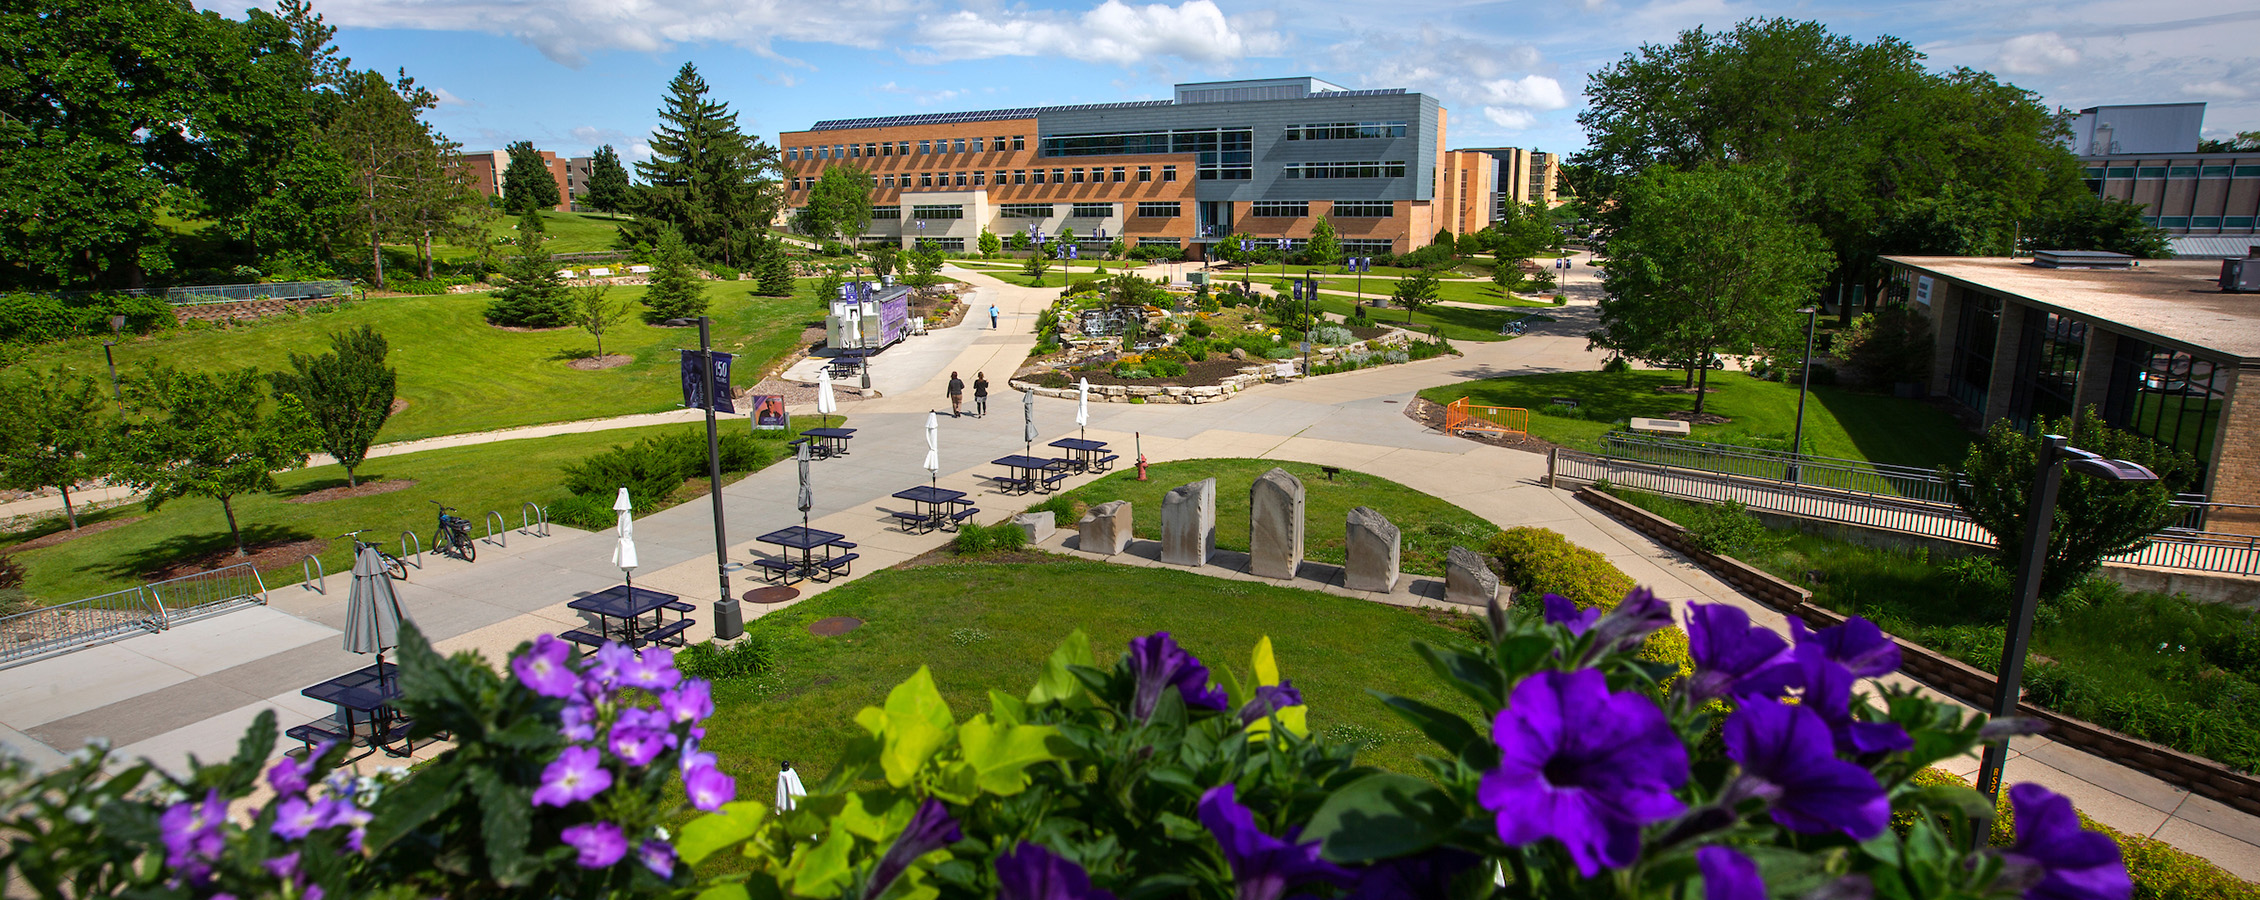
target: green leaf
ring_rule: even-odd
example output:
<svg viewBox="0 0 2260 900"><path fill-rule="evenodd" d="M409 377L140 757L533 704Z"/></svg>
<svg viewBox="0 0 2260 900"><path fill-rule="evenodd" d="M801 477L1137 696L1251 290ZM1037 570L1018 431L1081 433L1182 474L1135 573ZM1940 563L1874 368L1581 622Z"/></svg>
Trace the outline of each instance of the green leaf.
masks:
<svg viewBox="0 0 2260 900"><path fill-rule="evenodd" d="M835 818L845 824L850 834L878 843L886 842L906 828L915 813L917 803L906 793L890 790L866 790L847 795L845 805Z"/></svg>
<svg viewBox="0 0 2260 900"><path fill-rule="evenodd" d="M1461 820L1459 805L1448 795L1419 778L1393 773L1380 773L1362 778L1333 793L1320 805L1300 839L1322 841L1322 857L1337 863L1355 863L1409 854L1431 847L1444 839Z"/></svg>
<svg viewBox="0 0 2260 900"><path fill-rule="evenodd" d="M1096 667L1088 636L1078 628L1071 633L1045 661L1036 684L1032 687L1026 701L1032 705L1069 700L1083 693L1082 683L1072 675L1072 666Z"/></svg>
<svg viewBox="0 0 2260 900"><path fill-rule="evenodd" d="M481 808L482 820L479 838L484 844L489 865L498 879L506 883L520 883L532 870L526 851L531 838L531 790L504 783L493 768L480 766L470 768L467 781Z"/></svg>
<svg viewBox="0 0 2260 900"><path fill-rule="evenodd" d="M441 761L415 770L403 781L387 790L366 832L365 845L372 854L381 852L401 837L421 827L452 802L461 779L458 768Z"/></svg>
<svg viewBox="0 0 2260 900"><path fill-rule="evenodd" d="M1452 687L1479 703L1483 710L1496 710L1504 707L1505 686L1497 669L1480 657L1455 650L1439 650L1424 643L1415 643L1414 648L1438 675L1445 679Z"/></svg>
<svg viewBox="0 0 2260 900"><path fill-rule="evenodd" d="M1025 723L1027 704L1023 701L997 690L992 689L988 692L992 704L991 717L1000 723L1016 725Z"/></svg>
<svg viewBox="0 0 2260 900"><path fill-rule="evenodd" d="M736 801L723 805L720 809L692 820L684 825L676 843L677 852L686 863L695 866L717 850L742 842L753 835L767 815L767 805L752 801Z"/></svg>
<svg viewBox="0 0 2260 900"><path fill-rule="evenodd" d="M964 759L976 768L980 789L1003 797L1019 793L1029 781L1023 771L1027 766L1062 758L1053 752L1053 743L1060 733L1056 727L1021 725L992 726L984 716L976 715L959 727L959 741Z"/></svg>
<svg viewBox="0 0 2260 900"><path fill-rule="evenodd" d="M272 753L277 736L276 716L273 709L265 709L258 714L239 742L238 751L230 766L240 773L248 773L254 778Z"/></svg>
<svg viewBox="0 0 2260 900"><path fill-rule="evenodd" d="M884 708L884 746L881 763L889 783L897 787L907 786L936 751L948 742L952 729L952 714L941 696L928 668L922 665L913 675L890 692Z"/></svg>
<svg viewBox="0 0 2260 900"><path fill-rule="evenodd" d="M1379 699L1401 718L1405 719L1442 747L1456 756L1461 755L1469 745L1483 741L1481 733L1462 717L1420 701L1372 690L1366 691Z"/></svg>
<svg viewBox="0 0 2260 900"><path fill-rule="evenodd" d="M855 838L848 833L844 823L834 819L826 838L813 846L798 847L786 873L790 894L821 899L839 895L849 883L852 877L849 861Z"/></svg>
<svg viewBox="0 0 2260 900"><path fill-rule="evenodd" d="M736 883L714 885L708 888L697 895L695 900L751 900L751 896L745 884ZM685 854L686 860L689 855Z"/></svg>

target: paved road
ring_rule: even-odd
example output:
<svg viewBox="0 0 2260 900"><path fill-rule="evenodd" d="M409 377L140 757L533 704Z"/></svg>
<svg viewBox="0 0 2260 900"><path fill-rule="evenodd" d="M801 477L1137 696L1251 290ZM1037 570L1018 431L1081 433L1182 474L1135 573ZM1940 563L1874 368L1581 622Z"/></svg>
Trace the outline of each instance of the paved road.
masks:
<svg viewBox="0 0 2260 900"><path fill-rule="evenodd" d="M1501 526L1536 525L1561 531L1674 602L1702 600L1737 604L1759 621L1786 632L1786 621L1659 545L1542 483L1544 457L1437 435L1401 414L1420 387L1514 372L1592 369L1599 360L1583 348L1591 307L1571 307L1518 340L1461 346L1464 355L1254 388L1225 402L1195 406L1093 403L1089 434L1124 450L1139 446L1152 461L1243 455L1342 466L1372 473L1448 499ZM328 712L296 695L298 688L366 664L338 647L346 581L332 576L327 596L295 587L278 590L270 604L0 672L0 742L47 762L96 735L167 765L225 754L245 724L262 709L278 709L287 726ZM898 534L889 525L890 493L924 481L922 426L929 410L947 408L942 392L950 372L986 371L1000 384L1032 344L1032 320L1057 291L1014 287L971 273L957 276L979 285L975 308L994 303L1006 312L999 329L970 324L914 341L881 357L873 372L884 396L855 407L853 455L815 464L813 523L859 542L857 573L874 571L938 546L940 536ZM408 612L444 651L476 650L495 660L536 634L585 624L564 603L618 582L609 535L560 529L546 539L511 533L507 546L485 546L476 565L428 557L401 590ZM2041 782L2073 798L2083 811L2124 831L2152 835L2214 860L2247 878L2260 878L2260 820L2042 738L2023 738L2009 765L2009 778ZM709 507L695 502L638 520L639 583L696 600L703 633L719 590ZM987 419L942 417L942 485L970 492L982 504L984 521L999 521L1028 502L988 492L986 460L1022 450L1017 399L1006 393ZM745 561L754 536L800 519L793 506L795 467L778 465L725 488L729 560ZM1046 439L1074 433L1072 402L1039 398L1036 413ZM1426 604L1433 592L1416 583L1376 601ZM1301 580L1298 586L1349 593L1323 580ZM1244 577L1226 565L1203 570L1221 577ZM744 573L731 573L733 591L749 588ZM1977 765L1967 758L1953 765L1967 776Z"/></svg>

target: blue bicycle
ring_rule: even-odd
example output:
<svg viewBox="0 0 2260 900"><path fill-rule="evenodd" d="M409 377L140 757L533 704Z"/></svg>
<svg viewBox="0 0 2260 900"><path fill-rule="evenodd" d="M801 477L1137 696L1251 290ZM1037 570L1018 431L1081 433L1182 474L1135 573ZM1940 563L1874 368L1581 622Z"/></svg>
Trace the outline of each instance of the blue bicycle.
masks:
<svg viewBox="0 0 2260 900"><path fill-rule="evenodd" d="M432 543L433 552L453 555L467 562L475 561L476 551L475 542L471 534L472 523L467 519L449 514L456 508L438 504L438 501L429 501L438 506L437 527Z"/></svg>

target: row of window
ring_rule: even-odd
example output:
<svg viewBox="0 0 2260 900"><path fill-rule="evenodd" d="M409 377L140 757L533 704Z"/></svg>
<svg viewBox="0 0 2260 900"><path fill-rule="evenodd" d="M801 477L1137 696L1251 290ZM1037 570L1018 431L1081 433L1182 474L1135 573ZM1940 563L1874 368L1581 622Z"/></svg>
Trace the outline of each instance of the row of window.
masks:
<svg viewBox="0 0 2260 900"><path fill-rule="evenodd" d="M2233 216L2225 217L2203 216L2186 217L2174 216L2159 217L2155 216L2142 217L2144 222L2162 228L2254 228L2256 219L2252 216Z"/></svg>
<svg viewBox="0 0 2260 900"><path fill-rule="evenodd" d="M891 188L1047 184L1046 169L1008 170L960 172L928 172L895 174L882 174L874 178L874 187ZM1110 168L1051 168L1048 184L1127 183L1133 179L1126 166ZM790 190L797 191L813 188L817 177L793 177L788 179ZM1135 182L1148 183L1155 180L1154 166L1138 166L1135 172ZM1178 181L1177 167L1172 165L1160 166L1159 181L1170 183Z"/></svg>
<svg viewBox="0 0 2260 900"><path fill-rule="evenodd" d="M1338 218L1390 218L1393 214L1393 203L1386 201L1334 201L1333 214ZM1251 204L1251 218L1305 218L1309 216L1310 202L1306 201L1258 201ZM1049 203L1007 203L999 205L999 216L1007 218L1049 218L1056 214L1057 205ZM1136 204L1136 216L1143 218L1174 218L1182 215L1182 203L1173 201L1144 201ZM1070 215L1077 218L1109 218L1115 214L1113 203L1073 203ZM962 207L946 205L919 205L913 207L916 218L956 219L962 217ZM872 206L871 218L875 220L896 220L902 218L902 207L898 205ZM948 213L926 214L931 210L953 210ZM2228 227L2249 227L2252 219L2245 217L2243 226Z"/></svg>
<svg viewBox="0 0 2260 900"><path fill-rule="evenodd" d="M2260 165L2177 165L2173 166L2117 166L2111 167L2093 166L2085 167L2084 174L2087 179L2126 179L2197 178L2260 177Z"/></svg>
<svg viewBox="0 0 2260 900"><path fill-rule="evenodd" d="M1039 154L1048 157L1100 156L1239 151L1252 151L1252 128L1212 128L1164 131L1078 134L1043 136L1039 138Z"/></svg>
<svg viewBox="0 0 2260 900"><path fill-rule="evenodd" d="M1333 140L1401 138L1407 136L1407 124L1403 122L1387 122L1383 123L1344 123L1314 124L1287 126L1285 130L1285 139L1290 141L1305 140Z"/></svg>
<svg viewBox="0 0 2260 900"><path fill-rule="evenodd" d="M1394 204L1389 201L1333 201L1331 211L1334 218L1388 218L1393 216ZM1310 201L1256 201L1251 204L1249 216L1259 218L1305 218L1310 216Z"/></svg>
<svg viewBox="0 0 2260 900"><path fill-rule="evenodd" d="M1375 178L1403 178L1406 172L1406 163L1399 161L1373 161L1369 162L1310 162L1286 165L1282 170L1283 176L1290 179L1352 179Z"/></svg>
<svg viewBox="0 0 2260 900"><path fill-rule="evenodd" d="M785 148L786 161L912 156L912 140L822 145ZM987 149L1002 152L1008 147L1014 151L1025 150L1025 135L1012 135L985 139L980 137L926 140L916 141L916 153L921 155L947 153L981 153Z"/></svg>

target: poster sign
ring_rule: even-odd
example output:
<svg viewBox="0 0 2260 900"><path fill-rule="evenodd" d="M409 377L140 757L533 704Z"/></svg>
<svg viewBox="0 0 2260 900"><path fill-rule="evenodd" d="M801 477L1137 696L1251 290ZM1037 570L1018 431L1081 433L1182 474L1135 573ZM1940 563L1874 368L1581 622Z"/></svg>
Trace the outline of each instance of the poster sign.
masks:
<svg viewBox="0 0 2260 900"><path fill-rule="evenodd" d="M721 413L735 413L730 387L730 369L734 358L733 354L683 349L681 360L681 377L684 397L683 406L696 409L705 409L709 407L704 396L705 382L702 368L708 356L712 357L713 381L717 395L712 404L713 411Z"/></svg>
<svg viewBox="0 0 2260 900"><path fill-rule="evenodd" d="M1927 276L1917 276L1913 297L1915 302L1920 305L1929 306L1931 302L1933 279Z"/></svg>
<svg viewBox="0 0 2260 900"><path fill-rule="evenodd" d="M789 430L790 422L783 395L754 395L749 398L749 402L751 427L753 431L782 431Z"/></svg>

